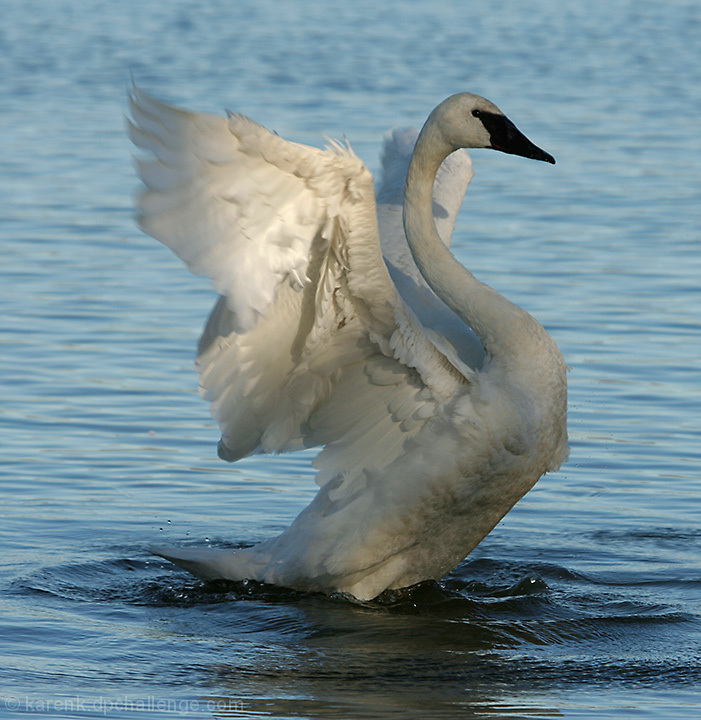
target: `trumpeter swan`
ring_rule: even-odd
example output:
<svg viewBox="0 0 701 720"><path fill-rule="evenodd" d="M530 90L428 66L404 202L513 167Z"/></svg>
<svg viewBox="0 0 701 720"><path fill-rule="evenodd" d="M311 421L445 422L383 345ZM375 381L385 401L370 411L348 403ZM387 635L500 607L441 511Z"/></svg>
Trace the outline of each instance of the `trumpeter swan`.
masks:
<svg viewBox="0 0 701 720"><path fill-rule="evenodd" d="M454 219L472 171L466 148L488 148L554 163L553 158L530 142L490 101L466 92L448 97L430 115L419 135L397 131L385 144L384 179L376 202L372 175L348 147L333 143L324 150L289 142L238 113L222 117L190 113L165 105L134 88L131 97L131 140L150 155L137 165L146 189L140 199L141 228L171 248L193 272L210 276L220 294L199 343L197 363L200 389L221 429L220 456L230 462L248 455L323 446L314 463L319 491L283 534L248 549L156 548L152 550L203 579L251 579L302 590L349 593L359 599L371 599L383 591L441 577L457 565L545 472L557 469L567 456L565 363L553 340L533 317L475 278L447 249Z"/></svg>

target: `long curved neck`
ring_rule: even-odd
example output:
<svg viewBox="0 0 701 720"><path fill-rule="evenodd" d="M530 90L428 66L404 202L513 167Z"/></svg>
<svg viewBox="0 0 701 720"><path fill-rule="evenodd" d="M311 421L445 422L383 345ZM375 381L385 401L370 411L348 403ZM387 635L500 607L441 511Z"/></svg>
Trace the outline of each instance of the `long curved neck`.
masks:
<svg viewBox="0 0 701 720"><path fill-rule="evenodd" d="M526 312L477 279L459 263L438 236L433 218L432 195L434 180L441 163L453 150L429 120L419 135L408 171L405 189L403 218L406 237L414 259L421 273L435 294L475 332L489 355L507 362L510 356L516 356L519 350L513 333L522 333L524 318L532 319Z"/></svg>

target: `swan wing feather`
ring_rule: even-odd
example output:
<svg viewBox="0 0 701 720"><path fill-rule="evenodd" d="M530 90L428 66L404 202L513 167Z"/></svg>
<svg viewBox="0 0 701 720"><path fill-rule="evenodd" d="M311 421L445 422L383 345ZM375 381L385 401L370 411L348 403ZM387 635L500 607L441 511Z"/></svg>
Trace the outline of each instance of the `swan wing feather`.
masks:
<svg viewBox="0 0 701 720"><path fill-rule="evenodd" d="M197 362L202 396L209 401L222 432L220 455L230 461L254 452L278 452L319 445L326 446L315 461L321 486L334 479L334 497L342 498L372 469L381 469L396 459L407 441L429 420L437 403L445 401L469 379L470 368L459 369L438 349L415 314L398 295L381 255L372 175L348 147L333 143L325 151L289 142L243 116L230 113L227 118L188 112L171 107L134 88L131 99L131 139L149 155L137 165L146 189L140 200L140 222L143 230L168 246L196 273L210 276L221 296L211 314L200 341Z"/></svg>
<svg viewBox="0 0 701 720"><path fill-rule="evenodd" d="M385 138L382 156L382 176L377 195L377 214L383 253L393 282L404 303L409 307L437 351L448 359L463 376L470 377L484 364L484 350L475 333L443 303L429 287L416 266L405 236L402 217L404 185L409 164L418 135L414 128L392 130ZM439 169L433 188L433 214L435 225L444 244L450 246L456 217L473 173L471 160L467 150L461 149L448 156Z"/></svg>
<svg viewBox="0 0 701 720"><path fill-rule="evenodd" d="M138 171L147 189L140 198L140 224L143 230L171 248L194 273L212 277L218 292L226 297L238 330L250 330L271 302L279 284L285 280L300 287L307 279L305 273L311 244L319 232L329 231L339 187L349 173L362 173L361 163L339 153L320 151L285 141L243 116L230 114L228 118L184 111L159 102L134 87L131 99L132 124L130 130L133 143L150 153L148 159L138 161Z"/></svg>
<svg viewBox="0 0 701 720"><path fill-rule="evenodd" d="M402 128L390 131L385 137L383 146L381 179L377 192L377 209L383 253L393 264L403 268L411 268L412 275L419 275L404 236L402 213L406 175L418 134L415 128ZM455 221L466 191L474 173L470 156L466 149L460 149L448 156L439 169L433 187L433 216L439 234L446 246L450 247Z"/></svg>

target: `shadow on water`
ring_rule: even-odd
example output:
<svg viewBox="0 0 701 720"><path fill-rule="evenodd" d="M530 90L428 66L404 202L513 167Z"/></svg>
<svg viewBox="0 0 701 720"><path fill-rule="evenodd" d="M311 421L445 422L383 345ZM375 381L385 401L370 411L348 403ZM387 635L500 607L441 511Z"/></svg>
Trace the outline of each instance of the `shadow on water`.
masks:
<svg viewBox="0 0 701 720"><path fill-rule="evenodd" d="M439 717L449 709L508 715L509 699L542 692L620 688L683 685L701 682L701 666L688 642L689 626L699 620L673 607L646 601L648 595L549 563L512 564L481 557L464 563L442 582L426 582L402 591L388 591L372 602L358 602L348 597L301 593L253 582L199 582L160 559L126 559L139 554L132 548L115 548L107 560L47 567L14 584L14 593L44 596L45 602L69 605L74 613L100 614L106 618L118 612L121 620L179 647L159 659L158 677L183 678L182 657L186 652L188 682L200 686L207 698L216 698L218 715L234 715L242 709L270 716L344 716L343 708L353 707L353 717L376 717L402 708L416 717ZM543 709L538 717L557 716L557 711ZM679 643L673 664L668 646Z"/></svg>

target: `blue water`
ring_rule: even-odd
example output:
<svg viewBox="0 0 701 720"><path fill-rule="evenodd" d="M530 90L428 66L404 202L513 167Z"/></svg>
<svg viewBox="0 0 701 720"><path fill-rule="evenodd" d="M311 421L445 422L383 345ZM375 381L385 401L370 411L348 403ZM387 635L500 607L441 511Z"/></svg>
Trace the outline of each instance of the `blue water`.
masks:
<svg viewBox="0 0 701 720"><path fill-rule="evenodd" d="M197 1L2 0L0 34L0 484L2 515L0 526L0 715L87 718L205 717L332 718L698 718L701 713L701 131L701 5L695 0L416 2ZM476 175L456 228L455 253L481 278L536 315L556 339L569 363L571 459L558 473L546 476L448 579L365 606L249 585L206 586L146 553L148 543L252 543L280 531L314 494L309 454L243 460L232 467L216 460L217 431L195 389L193 346L215 296L204 279L190 276L174 255L134 228L132 207L136 181L122 124L130 73L148 92L193 109L243 111L291 140L321 145L324 135L349 139L370 168L376 171L382 133L393 125L420 124L434 105L453 91L470 90L493 99L536 143L558 158L555 167L475 150Z"/></svg>

